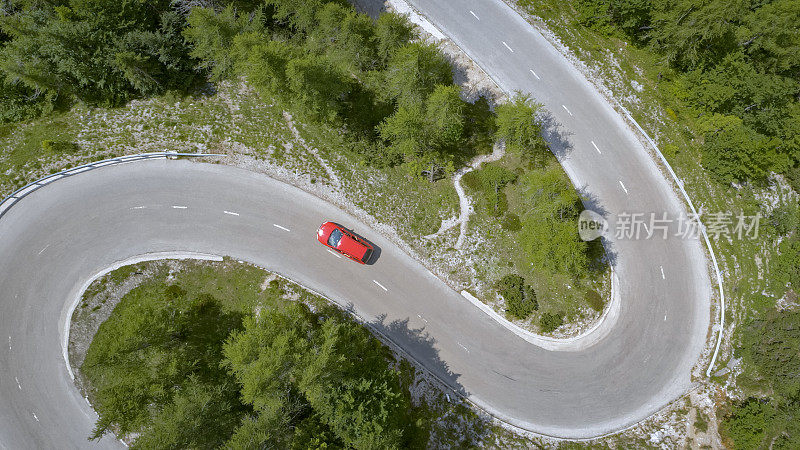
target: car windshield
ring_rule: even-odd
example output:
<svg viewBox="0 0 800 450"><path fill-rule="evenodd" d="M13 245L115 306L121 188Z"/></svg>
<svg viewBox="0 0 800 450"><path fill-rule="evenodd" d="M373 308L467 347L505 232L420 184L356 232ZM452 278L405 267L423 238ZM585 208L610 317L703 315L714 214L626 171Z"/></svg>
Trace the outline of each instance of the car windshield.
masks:
<svg viewBox="0 0 800 450"><path fill-rule="evenodd" d="M334 229L331 233L328 240L328 245L332 247L337 247L343 235L343 233L338 229Z"/></svg>

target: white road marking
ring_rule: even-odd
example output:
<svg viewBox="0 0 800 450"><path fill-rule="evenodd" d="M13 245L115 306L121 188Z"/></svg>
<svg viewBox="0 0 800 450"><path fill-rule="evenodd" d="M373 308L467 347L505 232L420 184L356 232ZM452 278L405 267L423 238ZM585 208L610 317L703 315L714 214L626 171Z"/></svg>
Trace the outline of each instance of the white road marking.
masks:
<svg viewBox="0 0 800 450"><path fill-rule="evenodd" d="M574 116L573 115L570 111L566 106L562 104L562 107L567 111L570 116Z"/></svg>
<svg viewBox="0 0 800 450"><path fill-rule="evenodd" d="M10 335L8 338L8 344L9 352L12 348L12 339Z"/></svg>
<svg viewBox="0 0 800 450"><path fill-rule="evenodd" d="M513 53L515 51L504 41L502 42L505 47L510 51Z"/></svg>
<svg viewBox="0 0 800 450"><path fill-rule="evenodd" d="M17 384L19 389L21 390L21 385L19 380L18 377L15 377L15 380Z"/></svg>
<svg viewBox="0 0 800 450"><path fill-rule="evenodd" d="M481 20L480 19L476 14L476 13L471 10L469 11L477 20Z"/></svg>
<svg viewBox="0 0 800 450"><path fill-rule="evenodd" d="M47 245L38 252L38 255L40 255L51 245L49 244Z"/></svg>
<svg viewBox="0 0 800 450"><path fill-rule="evenodd" d="M224 214L235 216L239 216L240 214L238 213L225 210L224 209Z"/></svg>
<svg viewBox="0 0 800 450"><path fill-rule="evenodd" d="M143 206L134 206L136 207L132 207L129 209L134 210L144 209L147 207Z"/></svg>
<svg viewBox="0 0 800 450"><path fill-rule="evenodd" d="M338 258L342 258L340 257L342 256L333 251L329 249L327 249L327 251Z"/></svg>
<svg viewBox="0 0 800 450"><path fill-rule="evenodd" d="M540 80L540 78L531 68L530 71L537 79L538 80Z"/></svg>
<svg viewBox="0 0 800 450"><path fill-rule="evenodd" d="M173 205L172 208L175 209L185 209L189 208L187 206Z"/></svg>
<svg viewBox="0 0 800 450"><path fill-rule="evenodd" d="M468 347L466 347L459 342L458 345L462 347L468 354L469 352L470 351L466 348Z"/></svg>
<svg viewBox="0 0 800 450"><path fill-rule="evenodd" d="M382 284L375 280L373 280L373 282L385 291L387 291L388 293L388 289L382 285Z"/></svg>
<svg viewBox="0 0 800 450"><path fill-rule="evenodd" d="M39 420L36 414L32 412L32 415L37 422L39 422Z"/></svg>
<svg viewBox="0 0 800 450"><path fill-rule="evenodd" d="M88 398L89 397L84 397L85 401L86 401L87 405L91 406L91 404Z"/></svg>
<svg viewBox="0 0 800 450"><path fill-rule="evenodd" d="M418 317L426 323L427 323L429 322L425 319L419 314L418 313Z"/></svg>
<svg viewBox="0 0 800 450"><path fill-rule="evenodd" d="M595 141L590 141L591 143L599 154L603 154L602 153L598 147L594 142Z"/></svg>
<svg viewBox="0 0 800 450"><path fill-rule="evenodd" d="M290 232L291 230L287 228L277 224L273 224L274 227L278 228L287 232Z"/></svg>
<svg viewBox="0 0 800 450"><path fill-rule="evenodd" d="M666 321L667 317L667 315L664 316L664 321Z"/></svg>
<svg viewBox="0 0 800 450"><path fill-rule="evenodd" d="M662 279L665 279L665 275L664 271L663 266L660 266L660 268Z"/></svg>
<svg viewBox="0 0 800 450"><path fill-rule="evenodd" d="M628 194L628 191L621 180L619 180L619 183L624 191L625 191L626 194Z"/></svg>

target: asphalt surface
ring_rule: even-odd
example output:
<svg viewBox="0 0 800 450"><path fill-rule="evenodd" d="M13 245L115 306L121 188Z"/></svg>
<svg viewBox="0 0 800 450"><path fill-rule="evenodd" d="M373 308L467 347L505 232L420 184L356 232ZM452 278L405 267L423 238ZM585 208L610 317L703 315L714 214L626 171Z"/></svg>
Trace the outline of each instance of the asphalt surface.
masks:
<svg viewBox="0 0 800 450"><path fill-rule="evenodd" d="M709 324L709 282L700 241L682 239L608 240L620 286L621 309L614 329L601 341L579 351L547 351L518 338L454 292L390 242L335 207L301 191L262 176L231 167L175 161L151 161L105 167L57 181L30 194L0 219L0 336L6 343L0 351L0 448L84 448L96 418L71 381L62 354L63 329L70 303L87 279L116 262L152 252L189 251L231 256L274 270L351 307L427 367L478 404L511 423L538 433L583 439L614 431L643 419L689 389L691 371L706 340ZM663 212L677 216L684 209L626 124L547 42L500 2L417 1L412 2L472 55L506 89L531 91L550 111L561 132L549 135L571 178L611 220L619 212ZM381 249L380 259L370 267L336 257L315 241L315 229L325 220L339 221L375 242ZM122 445L109 437L94 445L109 447Z"/></svg>

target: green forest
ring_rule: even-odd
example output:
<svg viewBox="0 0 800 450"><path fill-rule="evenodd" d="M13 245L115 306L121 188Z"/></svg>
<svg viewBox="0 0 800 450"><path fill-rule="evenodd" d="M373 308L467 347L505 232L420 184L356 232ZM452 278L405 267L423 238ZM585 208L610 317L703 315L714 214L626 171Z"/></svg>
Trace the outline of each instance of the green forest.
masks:
<svg viewBox="0 0 800 450"><path fill-rule="evenodd" d="M745 0L709 0L700 2L685 0L576 0L574 4L581 24L609 33L620 33L636 45L647 47L664 58L677 74L668 86L675 102L686 106L702 134L702 165L721 182L764 182L770 172L784 173L793 179L796 187L800 181L800 27L800 5L794 0L757 1Z"/></svg>
<svg viewBox="0 0 800 450"><path fill-rule="evenodd" d="M430 434L432 412L424 402L414 407L408 388L414 371L396 360L392 353L366 329L337 308L301 290L273 279L263 290L259 288L266 274L261 269L229 263L223 268L197 266L179 270L172 281L165 282L166 271L141 283L122 298L106 321L102 323L92 341L80 370L88 385L88 394L99 416L93 439L110 432L131 437L133 448L382 448L425 448ZM129 266L109 275L119 280L95 288L93 292L117 286L137 270Z"/></svg>
<svg viewBox="0 0 800 450"><path fill-rule="evenodd" d="M308 0L229 1L217 2L217 8L199 7L178 8L173 1L10 0L3 3L4 14L0 19L0 71L2 75L0 117L5 121L24 120L78 103L99 106L117 106L131 100L170 92L187 93L211 82L242 76L266 99L282 100L300 119L335 125L347 133L355 156L370 164L404 164L412 174L434 164L445 174L471 154L462 154L465 141L489 142L491 124L478 118L488 112L485 102L474 105L464 102L452 80L451 65L433 46L413 41L412 27L399 15L383 14L375 21L341 1Z"/></svg>

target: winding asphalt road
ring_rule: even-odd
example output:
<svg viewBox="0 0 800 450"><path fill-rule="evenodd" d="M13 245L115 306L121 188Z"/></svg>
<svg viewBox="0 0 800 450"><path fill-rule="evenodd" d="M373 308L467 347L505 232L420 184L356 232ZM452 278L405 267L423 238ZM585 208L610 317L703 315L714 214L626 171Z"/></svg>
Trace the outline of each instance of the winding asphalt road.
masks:
<svg viewBox="0 0 800 450"><path fill-rule="evenodd" d="M586 438L614 431L641 420L684 393L691 384L690 373L708 337L710 287L700 241L683 239L609 240L619 284L621 306L614 328L598 343L568 351L548 351L528 343L488 317L388 241L337 208L299 190L256 174L226 166L162 160L103 167L58 181L37 190L9 210L0 221L0 337L7 344L0 348L0 448L85 448L95 417L72 383L61 354L64 326L70 303L87 279L116 262L152 252L189 251L232 256L276 271L347 305L468 398L505 420L532 431L561 437ZM532 91L566 132L549 134L571 178L612 221L619 212L683 213L683 207L627 125L541 37L499 2L414 0L414 4L457 41L507 89ZM319 223L332 219L348 225L375 242L383 251L374 266L360 266L335 256L313 241ZM109 447L121 445L109 437L94 445Z"/></svg>

